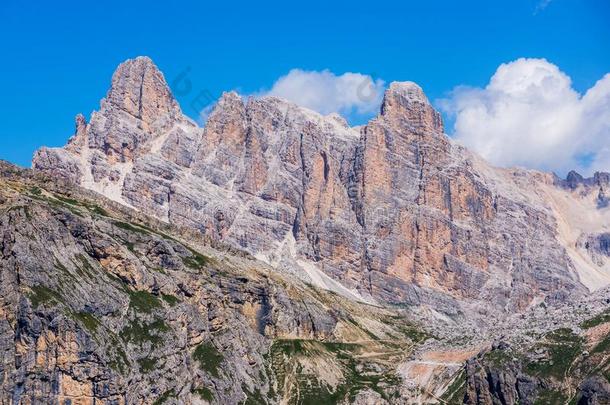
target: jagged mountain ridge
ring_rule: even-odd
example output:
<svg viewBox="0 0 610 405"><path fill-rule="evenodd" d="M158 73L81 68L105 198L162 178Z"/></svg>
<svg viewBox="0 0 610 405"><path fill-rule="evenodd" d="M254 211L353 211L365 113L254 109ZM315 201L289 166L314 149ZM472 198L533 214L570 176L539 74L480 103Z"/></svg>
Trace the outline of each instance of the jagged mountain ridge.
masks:
<svg viewBox="0 0 610 405"><path fill-rule="evenodd" d="M244 99L235 93L224 93L203 129L183 115L160 71L147 57L123 63L113 75L111 89L89 121L78 115L76 133L64 148L43 148L35 155L32 172L0 165L0 226L2 231L0 307L1 397L6 402L136 403L301 404L314 403L397 404L426 403L507 404L562 403L603 404L608 397L608 293L607 285L608 260L608 174L599 173L589 180L572 172L566 180L534 171L494 168L445 136L441 118L415 83L392 83L388 89L379 115L361 128L352 128L338 115L323 116L276 98Z"/></svg>
<svg viewBox="0 0 610 405"><path fill-rule="evenodd" d="M311 282L356 299L414 305L430 305L444 313L465 312L486 317L495 312L520 311L541 300L563 300L606 285L610 280L610 268L606 246L610 215L606 202L608 175L601 174L591 181L563 183L552 175L530 171L493 168L477 156L452 142L444 133L441 117L431 106L420 87L410 82L390 84L379 115L362 128L352 128L338 115L324 116L273 97L244 100L235 93L224 93L203 129L184 116L159 70L149 58L141 57L122 63L115 73L108 94L88 123L79 115L76 133L65 148L41 148L33 159L33 169L62 177L167 222L190 228L245 250L285 272L291 272Z"/></svg>

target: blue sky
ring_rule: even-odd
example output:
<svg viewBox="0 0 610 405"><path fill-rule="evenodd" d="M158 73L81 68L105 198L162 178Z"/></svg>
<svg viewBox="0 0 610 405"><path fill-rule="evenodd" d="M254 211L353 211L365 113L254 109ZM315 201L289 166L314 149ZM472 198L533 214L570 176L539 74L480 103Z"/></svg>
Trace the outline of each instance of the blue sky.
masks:
<svg viewBox="0 0 610 405"><path fill-rule="evenodd" d="M62 146L73 132L75 115L81 111L88 117L106 93L112 72L121 61L139 55L149 55L171 81L187 68L194 87L217 97L224 90L236 89L247 94L270 88L276 80L294 68L319 71L327 69L335 73L356 72L386 81L411 80L421 84L431 101L444 98L458 85L485 87L500 64L522 58L545 58L571 77L573 89L583 94L610 70L610 3L606 0L555 0L542 3L532 0L492 1L466 1L336 2L278 3L185 1L161 6L142 1L64 2L3 0L0 4L0 51L2 58L0 81L5 94L1 99L0 158L28 167L33 151L42 145ZM196 117L196 111L190 105L194 96L193 92L178 97L185 113Z"/></svg>

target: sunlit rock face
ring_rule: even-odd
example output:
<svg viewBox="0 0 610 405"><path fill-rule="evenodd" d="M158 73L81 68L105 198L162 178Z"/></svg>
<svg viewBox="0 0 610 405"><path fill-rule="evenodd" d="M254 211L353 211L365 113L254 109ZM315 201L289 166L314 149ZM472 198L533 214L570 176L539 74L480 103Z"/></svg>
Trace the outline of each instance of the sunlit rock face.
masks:
<svg viewBox="0 0 610 405"><path fill-rule="evenodd" d="M161 73L149 59L141 57L121 63L113 77L110 91L88 123L82 116L77 117L76 133L65 148L39 149L32 164L36 170L57 175L172 224L183 226L246 250L283 271L288 271L312 283L363 299L402 304L430 304L440 311L470 311L474 313L521 310L542 299L560 300L610 283L608 256L603 254L604 234L610 225L607 173L590 180L573 177L561 182L551 175L532 171L494 168L445 136L441 116L430 104L421 88L412 82L392 83L386 92L379 115L362 127L353 128L335 114L324 116L274 97L244 99L234 92L224 93L202 129L182 114ZM575 221L573 212L592 213L597 220Z"/></svg>

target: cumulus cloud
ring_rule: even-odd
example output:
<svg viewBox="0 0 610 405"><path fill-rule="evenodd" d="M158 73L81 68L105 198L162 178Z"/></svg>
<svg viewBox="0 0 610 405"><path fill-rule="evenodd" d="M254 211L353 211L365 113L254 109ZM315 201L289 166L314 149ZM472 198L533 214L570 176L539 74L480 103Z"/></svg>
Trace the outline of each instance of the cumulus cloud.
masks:
<svg viewBox="0 0 610 405"><path fill-rule="evenodd" d="M543 59L522 59L500 65L485 88L459 87L453 90L449 98L439 101L439 107L455 119L452 137L497 165L504 166L520 166L553 171L564 175L569 169L576 169L587 175L597 170L610 171L610 73L606 75L582 95L573 89L570 77L553 64Z"/></svg>
<svg viewBox="0 0 610 405"><path fill-rule="evenodd" d="M367 114L377 112L381 103L385 82L379 79L375 80L369 75L348 72L341 75L337 75L328 70L318 71L306 71L299 69L293 69L286 75L279 78L273 85L271 90L265 92L261 95L270 95L280 97L323 114L335 112L348 115L354 112L358 114Z"/></svg>

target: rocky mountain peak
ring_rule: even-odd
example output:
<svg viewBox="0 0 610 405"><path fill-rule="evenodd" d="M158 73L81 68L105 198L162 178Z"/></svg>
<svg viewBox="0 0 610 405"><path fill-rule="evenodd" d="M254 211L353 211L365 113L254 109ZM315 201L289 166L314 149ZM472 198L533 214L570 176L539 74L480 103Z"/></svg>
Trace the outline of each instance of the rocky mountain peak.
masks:
<svg viewBox="0 0 610 405"><path fill-rule="evenodd" d="M229 91L227 92L223 92L218 102L219 104L222 103L242 103L242 99L240 95L235 91Z"/></svg>
<svg viewBox="0 0 610 405"><path fill-rule="evenodd" d="M238 93L234 91L224 92L218 100L214 109L211 114L210 118L215 115L225 115L233 111L239 111L244 110L245 106L244 102L241 97Z"/></svg>
<svg viewBox="0 0 610 405"><path fill-rule="evenodd" d="M410 102L418 102L426 104L430 104L422 89L419 85L414 82L410 81L405 81L403 82L392 82L386 92L386 96L389 94L396 96L399 96L406 100Z"/></svg>
<svg viewBox="0 0 610 405"><path fill-rule="evenodd" d="M86 128L87 123L86 119L83 114L80 114L79 112L75 118L76 127L77 131L78 132L83 129Z"/></svg>
<svg viewBox="0 0 610 405"><path fill-rule="evenodd" d="M381 116L393 121L400 121L413 127L420 128L439 133L443 133L444 129L441 115L432 107L420 86L413 82L408 81L404 82L392 82L385 93L381 109Z"/></svg>
<svg viewBox="0 0 610 405"><path fill-rule="evenodd" d="M566 189L573 191L578 190L582 188L585 195L592 190L597 193L597 206L601 209L607 208L610 204L609 190L610 188L610 173L604 172L595 172L592 177L585 178L576 171L572 170L567 175L566 180L560 179L555 183Z"/></svg>
<svg viewBox="0 0 610 405"><path fill-rule="evenodd" d="M584 182L585 178L577 172L573 170L568 173L568 174L566 178L566 184L569 188L574 189Z"/></svg>
<svg viewBox="0 0 610 405"><path fill-rule="evenodd" d="M217 149L220 144L232 145L232 150L236 153L238 153L235 148L244 143L246 131L246 112L245 105L241 97L235 91L224 92L211 113L204 129L204 137L205 141L200 147L200 157L203 158Z"/></svg>
<svg viewBox="0 0 610 405"><path fill-rule="evenodd" d="M139 57L125 61L119 65L112 78L112 84L105 100L110 104L141 120L146 124L151 124L162 116L167 114L171 115L180 113L180 109L163 75L149 57Z"/></svg>
<svg viewBox="0 0 610 405"><path fill-rule="evenodd" d="M592 177L588 177L586 178L576 171L572 169L567 175L565 179L559 178L558 183L565 187L573 190L581 186L599 187L608 186L610 183L610 173L604 172L595 172Z"/></svg>
<svg viewBox="0 0 610 405"><path fill-rule="evenodd" d="M594 181L599 184L602 185L609 185L610 183L610 173L606 172L596 172L594 175Z"/></svg>
<svg viewBox="0 0 610 405"><path fill-rule="evenodd" d="M337 113L331 113L325 117L331 120L332 120L337 123L341 126L347 129L348 128L350 127L347 121L344 117Z"/></svg>

